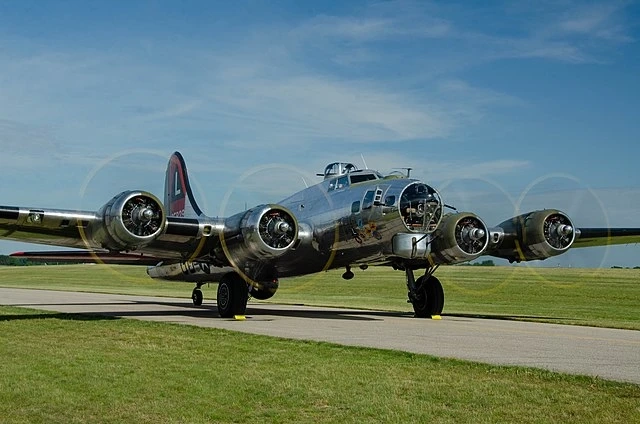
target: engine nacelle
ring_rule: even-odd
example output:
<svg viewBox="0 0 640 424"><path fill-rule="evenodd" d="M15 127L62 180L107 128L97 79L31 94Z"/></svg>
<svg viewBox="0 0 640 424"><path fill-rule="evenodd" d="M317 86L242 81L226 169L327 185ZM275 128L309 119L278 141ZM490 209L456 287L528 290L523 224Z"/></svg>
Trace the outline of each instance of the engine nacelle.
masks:
<svg viewBox="0 0 640 424"><path fill-rule="evenodd" d="M99 219L91 229L91 239L104 248L115 251L124 251L135 250L151 243L165 231L166 225L166 215L162 204L158 198L148 192L140 191L125 191L115 196L97 212Z"/></svg>
<svg viewBox="0 0 640 424"><path fill-rule="evenodd" d="M489 237L489 233L486 226L480 218L473 213L462 213L448 214L443 217L435 233L435 237L431 245L431 257L436 264L452 264L464 262L472 260L483 254L488 245Z"/></svg>
<svg viewBox="0 0 640 424"><path fill-rule="evenodd" d="M245 260L270 260L281 256L294 246L298 238L298 231L299 227L295 216L287 209L278 205L262 205L230 218L225 223L224 237L223 243L226 247L226 252L238 266Z"/></svg>
<svg viewBox="0 0 640 424"><path fill-rule="evenodd" d="M564 253L571 247L576 238L575 228L568 216L559 210L551 209L535 211L517 216L500 224L499 227L504 231L502 243L490 252L491 255L507 259L512 262L516 261L541 260Z"/></svg>

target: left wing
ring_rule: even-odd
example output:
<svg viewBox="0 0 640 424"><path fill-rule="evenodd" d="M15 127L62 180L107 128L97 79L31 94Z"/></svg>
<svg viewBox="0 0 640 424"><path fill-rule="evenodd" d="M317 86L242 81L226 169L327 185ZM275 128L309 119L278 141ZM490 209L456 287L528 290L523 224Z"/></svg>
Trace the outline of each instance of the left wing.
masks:
<svg viewBox="0 0 640 424"><path fill-rule="evenodd" d="M640 228L578 228L576 231L576 238L572 247L583 247L600 246L624 244L640 243Z"/></svg>
<svg viewBox="0 0 640 424"><path fill-rule="evenodd" d="M552 209L545 209L531 212L515 217L503 222L496 227L490 229L489 245L484 254L502 258L515 262L544 259L564 253L571 248L614 245L621 244L640 243L640 228L576 228L566 214L558 210Z"/></svg>

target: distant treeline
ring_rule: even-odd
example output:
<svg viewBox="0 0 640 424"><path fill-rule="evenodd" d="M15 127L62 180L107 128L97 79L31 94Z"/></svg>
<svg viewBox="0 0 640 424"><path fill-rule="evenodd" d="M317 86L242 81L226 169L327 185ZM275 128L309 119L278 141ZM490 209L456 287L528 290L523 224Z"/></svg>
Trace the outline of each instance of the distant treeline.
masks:
<svg viewBox="0 0 640 424"><path fill-rule="evenodd" d="M636 266L632 268L630 267L614 266L610 267L613 269L640 269L640 266Z"/></svg>
<svg viewBox="0 0 640 424"><path fill-rule="evenodd" d="M18 258L5 255L0 255L0 265L11 266L25 266L32 265L34 264L30 262L25 258Z"/></svg>
<svg viewBox="0 0 640 424"><path fill-rule="evenodd" d="M465 263L460 265L464 266L495 266L495 264L493 260L485 260L481 262Z"/></svg>

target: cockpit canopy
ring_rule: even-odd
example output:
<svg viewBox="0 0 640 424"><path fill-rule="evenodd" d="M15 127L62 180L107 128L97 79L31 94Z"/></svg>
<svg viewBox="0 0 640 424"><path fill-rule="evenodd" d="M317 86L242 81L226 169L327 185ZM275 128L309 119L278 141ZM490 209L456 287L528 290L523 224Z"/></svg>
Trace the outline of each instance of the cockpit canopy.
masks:
<svg viewBox="0 0 640 424"><path fill-rule="evenodd" d="M328 181L328 191L343 189L348 187L351 185L384 178L381 174L376 171L367 169L363 170L359 170L356 166L350 163L335 162L326 166L325 170L323 174L316 174L319 176L323 176L325 181Z"/></svg>
<svg viewBox="0 0 640 424"><path fill-rule="evenodd" d="M350 163L335 162L326 166L323 174L318 174L318 176L323 176L325 180L333 177L342 175L359 170L354 164Z"/></svg>

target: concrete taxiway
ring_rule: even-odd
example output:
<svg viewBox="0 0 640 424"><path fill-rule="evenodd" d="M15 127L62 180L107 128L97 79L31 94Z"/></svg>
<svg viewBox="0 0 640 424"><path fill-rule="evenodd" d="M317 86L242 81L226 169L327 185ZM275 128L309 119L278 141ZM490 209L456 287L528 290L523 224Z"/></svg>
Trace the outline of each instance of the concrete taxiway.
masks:
<svg viewBox="0 0 640 424"><path fill-rule="evenodd" d="M218 318L215 305L209 304L194 308L189 299L52 291L24 289L0 288L0 304L71 313L84 313L186 324L280 337L331 342L347 345L391 349L504 365L521 365L640 384L640 331L534 323L455 316L444 316L442 320L427 320L415 319L409 314L249 302L245 321Z"/></svg>

